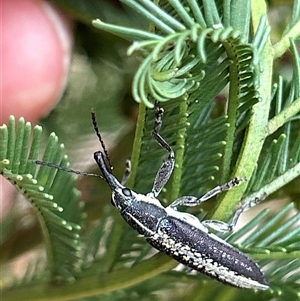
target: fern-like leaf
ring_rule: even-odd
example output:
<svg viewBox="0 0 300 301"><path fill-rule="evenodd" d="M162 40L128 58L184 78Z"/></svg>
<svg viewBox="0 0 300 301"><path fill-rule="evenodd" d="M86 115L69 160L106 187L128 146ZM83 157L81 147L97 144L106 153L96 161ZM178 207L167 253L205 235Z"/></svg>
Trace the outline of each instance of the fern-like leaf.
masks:
<svg viewBox="0 0 300 301"><path fill-rule="evenodd" d="M71 174L60 172L55 169L44 166L39 167L30 160L37 160L40 153L42 134L42 127L36 126L32 132L31 124L25 122L22 117L16 126L14 117L11 117L8 126L4 125L0 128L1 140L0 156L1 168L1 174L13 184L26 198L33 206L41 224L45 240L48 260L48 265L52 281L72 279L79 264L79 256L81 248L81 239L80 234L82 219L82 209L80 204L78 203L80 194L75 188L76 178ZM67 158L64 154L64 146L58 143L58 139L56 135L52 133L49 138L46 148L44 152L43 160L64 166L68 164Z"/></svg>

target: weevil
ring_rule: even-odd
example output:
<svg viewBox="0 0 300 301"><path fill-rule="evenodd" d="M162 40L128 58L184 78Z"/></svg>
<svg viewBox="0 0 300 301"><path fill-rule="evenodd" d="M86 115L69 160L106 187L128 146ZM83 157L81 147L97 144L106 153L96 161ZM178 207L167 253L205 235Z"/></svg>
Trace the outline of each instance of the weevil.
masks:
<svg viewBox="0 0 300 301"><path fill-rule="evenodd" d="M112 174L112 165L97 125L95 113L92 113L92 119L95 130L104 151L94 152L94 158L101 171L103 177L112 190L112 203L119 211L125 221L141 235L145 237L146 241L156 249L168 255L189 268L205 274L210 277L224 283L237 287L243 288L265 290L270 287L264 274L256 262L243 253L214 234L209 232L209 228L224 232L232 230L242 212L255 205L258 200L243 205L235 214L230 224L221 221L207 220L201 222L192 214L178 211L178 206L196 206L216 195L237 185L245 180L241 178L235 178L226 184L216 187L201 197L187 196L180 197L168 206L164 208L157 198L172 174L175 161L175 155L173 149L159 133L162 125L163 109L155 105L155 122L152 134L159 145L168 152L168 156L159 169L156 175L152 189L147 195L140 194L125 186L126 180L131 172L127 171L121 182Z"/></svg>
<svg viewBox="0 0 300 301"><path fill-rule="evenodd" d="M111 204L116 207L126 222L147 240L151 246L164 253L191 269L202 273L225 284L241 288L267 290L269 286L267 279L257 263L236 248L209 231L209 228L223 232L232 231L242 213L246 210L256 205L260 199L258 198L246 203L237 210L229 224L222 221L212 220L201 221L192 214L178 211L178 206L197 206L218 194L234 187L243 182L245 178L235 178L228 182L211 190L199 198L192 196L183 196L175 200L168 207L163 207L157 198L172 174L175 162L175 155L173 149L159 133L162 125L163 109L155 105L155 121L152 135L159 145L168 152L168 157L162 164L157 173L151 191L146 195L137 193L125 186L127 180L130 175L130 161L127 161L127 167L123 178L120 182L113 174L112 163L97 125L95 113L92 111L92 120L96 134L101 144L103 151L94 152L94 158L101 171L102 175L81 172L54 164L37 160L30 161L40 165L45 165L76 174L103 178L108 184L112 191Z"/></svg>

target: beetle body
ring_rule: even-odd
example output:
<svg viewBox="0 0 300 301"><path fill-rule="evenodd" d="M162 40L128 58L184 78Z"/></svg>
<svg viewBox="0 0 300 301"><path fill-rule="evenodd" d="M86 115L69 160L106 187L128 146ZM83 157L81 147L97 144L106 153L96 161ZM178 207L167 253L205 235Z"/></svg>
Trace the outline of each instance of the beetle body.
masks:
<svg viewBox="0 0 300 301"><path fill-rule="evenodd" d="M112 203L120 212L125 221L140 234L144 236L148 243L158 250L163 252L176 260L192 269L199 271L217 280L237 287L263 290L268 289L268 283L263 273L257 264L250 258L240 251L208 231L208 229L193 215L175 210L172 206L164 208L152 192L146 195L139 194L122 185L114 176L106 163L103 152L99 151L94 153L94 157L102 173L104 178L112 189Z"/></svg>
<svg viewBox="0 0 300 301"><path fill-rule="evenodd" d="M158 170L151 192L145 195L135 192L124 185L130 173L130 163L121 182L116 179L112 172L112 165L106 148L98 128L94 112L92 112L92 120L95 130L103 149L94 153L94 158L100 169L103 176L88 173L84 173L42 161L32 161L38 164L46 165L78 174L97 176L104 179L112 189L112 203L118 210L127 223L146 239L148 243L158 250L168 255L188 267L205 274L219 281L236 287L265 290L269 288L268 282L261 269L252 259L217 236L209 232L208 227L221 232L232 231L241 213L255 205L260 199L256 199L245 204L237 210L230 224L225 223L221 221L207 220L201 222L195 216L176 210L180 206L196 206L203 202L220 193L242 183L245 179L235 178L228 182L211 190L199 198L192 196L184 196L175 200L166 208L162 206L157 197L171 176L174 167L175 157L173 150L159 133L162 123L163 109L156 107L156 116L154 128L152 133L154 138L161 147L168 151L169 155Z"/></svg>

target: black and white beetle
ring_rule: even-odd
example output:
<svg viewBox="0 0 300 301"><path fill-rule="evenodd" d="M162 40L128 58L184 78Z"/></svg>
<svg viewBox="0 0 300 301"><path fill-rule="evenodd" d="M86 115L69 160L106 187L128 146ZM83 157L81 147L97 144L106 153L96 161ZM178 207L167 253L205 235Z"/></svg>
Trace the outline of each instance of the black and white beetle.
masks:
<svg viewBox="0 0 300 301"><path fill-rule="evenodd" d="M104 150L94 152L94 158L101 170L102 176L78 171L37 160L30 160L37 164L50 166L58 169L83 175L90 175L104 178L112 190L112 203L118 210L127 223L146 239L148 243L158 250L163 252L191 269L201 272L212 278L224 283L241 288L267 290L269 287L268 282L261 269L252 259L217 236L209 232L208 228L224 232L232 231L241 213L257 204L260 199L255 199L249 203L245 203L242 207L237 210L230 224L221 221L211 220L202 221L188 213L178 211L177 206L195 206L222 192L240 184L245 179L237 177L223 185L216 187L199 198L192 196L183 196L173 202L166 208L162 206L157 197L171 176L174 166L175 158L173 150L159 133L162 123L163 109L156 106L155 111L156 116L154 128L152 134L159 145L168 151L169 156L163 163L157 173L151 192L145 195L139 194L124 186L130 174L130 166L129 164L123 178L120 183L113 174L111 161L97 125L95 114L92 111L92 119L95 131Z"/></svg>
<svg viewBox="0 0 300 301"><path fill-rule="evenodd" d="M183 264L223 283L242 288L265 290L269 288L268 282L259 266L250 258L243 253L215 235L209 232L207 227L220 231L231 231L235 225L241 213L256 204L258 200L246 204L237 211L230 224L219 221L207 220L202 222L191 214L177 211L177 206L196 206L221 192L229 189L241 183L244 179L236 178L221 186L217 186L200 198L192 196L184 196L176 200L166 208L162 206L157 197L170 177L173 170L175 160L174 151L159 133L162 123L163 109L156 106L155 110L156 118L153 132L153 136L160 146L167 150L169 154L158 171L151 192L145 195L137 193L123 185L129 173L129 171L120 183L112 173L112 166L97 125L94 112L92 118L95 130L104 151L96 151L93 156L102 173L103 177L109 185L112 191L112 203L118 210L127 223L146 239L148 243L158 250L163 252Z"/></svg>

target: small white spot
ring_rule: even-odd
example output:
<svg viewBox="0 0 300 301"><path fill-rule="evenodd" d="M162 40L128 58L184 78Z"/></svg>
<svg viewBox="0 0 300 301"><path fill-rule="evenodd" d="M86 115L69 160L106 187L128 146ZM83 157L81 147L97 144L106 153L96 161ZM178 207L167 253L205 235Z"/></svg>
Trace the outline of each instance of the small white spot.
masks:
<svg viewBox="0 0 300 301"><path fill-rule="evenodd" d="M212 28L213 27L215 29L223 28L223 25L220 23L216 24L213 24Z"/></svg>

